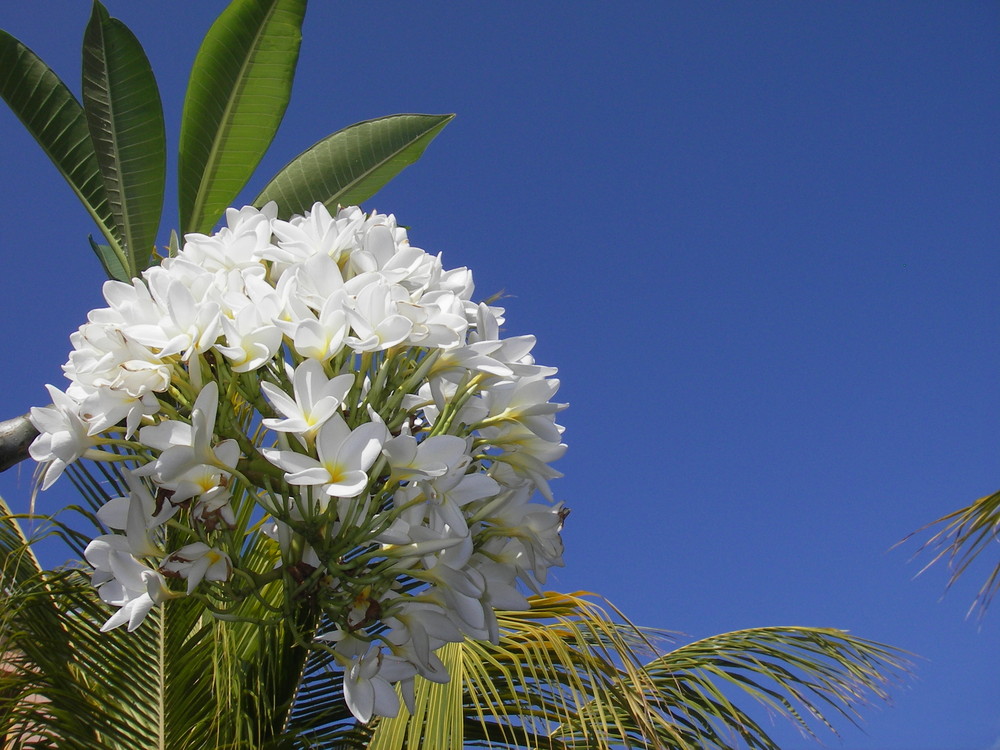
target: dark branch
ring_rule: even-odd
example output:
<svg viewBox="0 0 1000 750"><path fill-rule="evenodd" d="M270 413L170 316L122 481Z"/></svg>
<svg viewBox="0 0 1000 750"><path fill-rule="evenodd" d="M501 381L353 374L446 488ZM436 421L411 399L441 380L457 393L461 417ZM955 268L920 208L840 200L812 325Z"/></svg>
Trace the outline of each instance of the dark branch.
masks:
<svg viewBox="0 0 1000 750"><path fill-rule="evenodd" d="M4 471L29 457L29 445L39 433L30 421L27 414L0 422L0 471Z"/></svg>

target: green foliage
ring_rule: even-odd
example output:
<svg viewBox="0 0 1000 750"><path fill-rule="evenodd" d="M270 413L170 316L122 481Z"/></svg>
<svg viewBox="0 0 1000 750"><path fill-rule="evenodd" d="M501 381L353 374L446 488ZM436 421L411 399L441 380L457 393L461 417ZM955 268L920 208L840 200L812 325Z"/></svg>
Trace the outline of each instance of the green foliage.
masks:
<svg viewBox="0 0 1000 750"><path fill-rule="evenodd" d="M113 231L119 243L112 251L123 251L117 258L122 269L105 267L111 277L126 280L135 276L149 265L162 212L166 169L166 140L160 95L149 63L136 37L118 19L111 19L102 5L95 1L92 15L84 36L83 53L83 94L84 110L114 221Z"/></svg>
<svg viewBox="0 0 1000 750"><path fill-rule="evenodd" d="M454 679L447 685L418 682L415 713L378 721L368 750L400 750L410 747L576 748L728 748L744 746L758 750L775 750L778 746L748 712L746 702L761 704L798 724L805 735L814 737L813 724L833 729L823 714L832 711L854 720L857 708L872 698L886 698L885 687L891 676L904 674L909 665L901 651L830 629L793 627L752 629L722 634L665 652L662 646L668 634L636 627L625 618L616 619L580 594L549 593L531 599L530 611L500 613L501 637L498 645L469 640L438 651Z"/></svg>
<svg viewBox="0 0 1000 750"><path fill-rule="evenodd" d="M923 570L945 559L951 571L948 586L956 582L983 553L995 551L1000 532L1000 491L979 498L968 506L953 512L929 524L914 534L933 528L939 529L923 545L919 551L933 550L933 557ZM978 609L983 615L1000 587L1000 561L993 565L970 608L970 613Z"/></svg>
<svg viewBox="0 0 1000 750"><path fill-rule="evenodd" d="M358 123L333 134L315 144L290 162L272 179L252 203L259 207L270 201L276 201L282 218L307 211L318 200L334 211L337 205L356 205L370 198L404 168L417 160L434 137L453 119L454 115L401 114Z"/></svg>
<svg viewBox="0 0 1000 750"><path fill-rule="evenodd" d="M192 70L183 110L179 156L179 193L181 232L208 232L250 178L270 144L287 107L299 51L306 0L234 0L218 18L203 41Z"/></svg>
<svg viewBox="0 0 1000 750"><path fill-rule="evenodd" d="M28 48L5 31L0 30L0 94L42 148L65 179L112 246L117 246L118 241L114 231L115 221L83 108L67 87L49 67ZM118 247L113 252L123 259L125 253Z"/></svg>
<svg viewBox="0 0 1000 750"><path fill-rule="evenodd" d="M53 71L17 39L0 30L0 94L49 156L97 224L104 241L89 241L109 277L127 282L160 257L153 254L163 206L166 152L163 112L157 85L145 53L131 31L95 0L83 42L83 106ZM233 0L207 32L192 68L181 120L178 162L180 232L209 232L248 182L274 138L289 101L299 51L306 0ZM366 200L415 160L454 115L404 114L363 122L338 131L299 156L268 182L257 201L277 200L283 217L310 209L314 202L353 204Z"/></svg>
<svg viewBox="0 0 1000 750"><path fill-rule="evenodd" d="M531 598L529 611L497 613L502 635L497 645L471 640L442 647L437 653L453 678L444 685L417 679L415 709L364 728L349 715L328 654L305 650L294 634L318 627L317 613L304 601L291 624L269 616L281 599L249 599L223 621L206 615L196 598L175 600L151 613L137 631L98 632L109 612L81 571L75 567L53 572L42 571L17 520L0 500L0 570L7 595L0 622L7 666L0 674L0 737L45 737L58 748L112 750L140 747L184 750L255 747L267 750L340 747L398 750L409 747L609 750L615 747L699 749L741 747L769 750L779 747L748 711L747 702L760 704L798 724L805 735L814 737L814 726L834 727L825 716L831 712L855 720L858 708L873 698L886 698L885 685L909 667L903 652L831 629L790 627L753 629L722 634L667 651L662 648L670 634L637 627L622 617L614 618L583 595L549 593ZM73 479L91 507L102 503L110 480L77 470ZM57 524L58 533L77 545L87 538Z"/></svg>
<svg viewBox="0 0 1000 750"><path fill-rule="evenodd" d="M268 616L282 599L276 586L263 599L249 598L225 620L214 618L197 598L177 600L150 613L142 627L129 634L123 629L100 633L109 611L77 564L52 572L40 568L17 518L0 499L0 569L6 594L0 618L6 666L0 673L0 737L45 737L61 749L122 750L129 748L166 748L180 750L287 746L294 736L285 727L307 654L297 629L315 628L315 615L307 605L295 613L296 621ZM46 536L59 535L77 551L91 534L80 534L81 520L94 528L93 535L105 533L91 511L124 489L111 469L97 475L75 466L72 478L88 507L65 510L77 517L70 526L55 518ZM262 553L257 557L263 564L272 558Z"/></svg>

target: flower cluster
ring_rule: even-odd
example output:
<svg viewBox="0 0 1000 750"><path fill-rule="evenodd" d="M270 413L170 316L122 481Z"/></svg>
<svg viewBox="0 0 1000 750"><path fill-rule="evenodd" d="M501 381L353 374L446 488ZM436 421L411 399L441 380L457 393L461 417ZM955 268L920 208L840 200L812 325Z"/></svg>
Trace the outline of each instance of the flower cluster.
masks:
<svg viewBox="0 0 1000 750"><path fill-rule="evenodd" d="M311 648L327 650L343 668L345 698L357 719L394 715L399 707L395 683L409 702L415 675L443 683L449 676L434 650L464 637L497 640L495 609L526 608L522 584L537 591L549 567L562 564L561 527L567 512L552 496L547 480L560 475L549 464L563 454L555 369L534 364L532 336L500 337L503 309L474 301L471 271L443 268L440 258L412 246L394 218L346 207L332 216L322 204L285 222L272 205L226 211L227 225L212 236L187 235L183 248L130 283L106 282L106 308L94 310L71 339L74 348L63 370L71 383L65 392L48 385L52 406L31 411L40 434L31 447L45 489L78 458L117 462L124 486L97 514L109 532L93 540L85 551L100 597L118 609L103 626L137 628L151 609L170 599L193 598L216 614L235 613L251 597L288 618L295 603L316 608L319 630L303 634ZM532 502L537 490L548 502Z"/></svg>

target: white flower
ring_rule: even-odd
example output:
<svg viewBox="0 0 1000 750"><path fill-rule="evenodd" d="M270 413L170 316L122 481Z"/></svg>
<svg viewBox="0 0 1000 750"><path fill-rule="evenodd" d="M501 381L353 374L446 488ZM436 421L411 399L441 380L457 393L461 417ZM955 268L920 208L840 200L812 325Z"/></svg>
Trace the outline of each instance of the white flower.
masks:
<svg viewBox="0 0 1000 750"><path fill-rule="evenodd" d="M258 303L244 306L232 320L227 317L220 317L222 329L226 339L226 345L216 344L215 348L230 360L234 372L248 372L258 368L274 356L281 344L282 332L273 322L273 316L268 314L268 307Z"/></svg>
<svg viewBox="0 0 1000 750"><path fill-rule="evenodd" d="M286 471L285 480L291 485L322 485L326 494L335 497L354 497L361 493L368 484L369 478L366 473L378 457L388 434L384 424L373 422L364 423L352 431L339 414L334 414L323 426L318 435L316 443L317 458L292 451L264 449L263 454L270 462Z"/></svg>
<svg viewBox="0 0 1000 750"><path fill-rule="evenodd" d="M320 309L318 316L313 317L311 313L307 313L291 321L277 321L276 325L292 339L293 347L300 356L321 361L326 361L337 355L343 347L348 330L347 315L343 308L345 297L342 292L336 292L328 297Z"/></svg>
<svg viewBox="0 0 1000 750"><path fill-rule="evenodd" d="M459 346L463 341L467 330L468 324L463 312L462 302L451 292L436 290L423 295L417 304L404 301L397 302L397 310L411 321L411 331L407 340L410 345L447 349Z"/></svg>
<svg viewBox="0 0 1000 750"><path fill-rule="evenodd" d="M202 542L196 542L185 546L169 555L160 566L160 571L163 575L187 579L187 593L190 595L202 580L225 582L232 575L232 562L228 555L220 549L212 548Z"/></svg>
<svg viewBox="0 0 1000 750"><path fill-rule="evenodd" d="M180 255L209 271L226 270L258 264L259 258L265 255L270 245L271 231L271 221L276 217L277 207L272 201L260 210L247 206L239 210L232 208L226 210L227 225L211 236L193 233L185 235L185 243Z"/></svg>
<svg viewBox="0 0 1000 750"><path fill-rule="evenodd" d="M91 582L98 587L98 594L105 603L119 607L118 611L104 623L100 631L105 632L126 623L130 632L136 629L153 607L175 596L168 589L161 575L133 557L125 538L117 535L104 535L92 541L85 550L85 558L96 569Z"/></svg>
<svg viewBox="0 0 1000 750"><path fill-rule="evenodd" d="M54 386L46 386L53 403L51 407L33 407L30 411L30 421L40 433L29 446L29 452L32 458L43 465L41 476L41 486L44 491L55 482L69 464L86 455L97 442L89 433L88 426L78 413L79 404Z"/></svg>
<svg viewBox="0 0 1000 750"><path fill-rule="evenodd" d="M246 585L287 586L284 595L316 602L333 655L344 669L345 702L360 721L397 714L401 697L413 711L416 675L443 684L450 676L434 650L465 637L499 640L496 608L526 609L524 592L543 583L550 567L562 564L563 505L554 503L548 481L559 474L549 465L563 454L555 369L534 363L534 336L500 337L504 309L472 302L473 276L467 268L445 269L440 257L413 246L393 216L314 205L308 214L279 222L276 205L226 210L226 226L211 235L188 235L183 249L128 284L111 281L103 288L108 307L93 311L71 340L66 393L50 388L54 406L31 412L41 433L30 450L41 462L44 487L80 456L121 460L130 492L101 506L97 518L115 532L95 538L85 551L100 597L118 609L103 626L136 628L152 608L175 595L166 586L168 578L182 579L195 607L202 582L223 583L249 568ZM232 586L215 585L210 594L222 610L234 605ZM164 544L176 538L188 544L168 554ZM537 491L550 502L531 502Z"/></svg>
<svg viewBox="0 0 1000 750"><path fill-rule="evenodd" d="M568 406L568 404L551 402L559 386L559 380L552 378L531 377L492 384L484 397L484 402L488 405L490 416L486 421L493 423L501 423L506 421L519 423L542 439L552 443L559 443L561 438L561 429L554 423L554 415Z"/></svg>
<svg viewBox="0 0 1000 750"><path fill-rule="evenodd" d="M346 309L348 320L355 335L346 338L346 343L356 352L376 351L388 349L404 341L411 332L412 324L408 318L400 314L394 299L394 290L404 297L406 292L401 287L389 285L382 277L374 277L358 291L352 305Z"/></svg>
<svg viewBox="0 0 1000 750"><path fill-rule="evenodd" d="M525 479L533 483L548 501L555 501L547 480L563 476L560 472L548 465L562 456L565 452L567 445L560 443L553 443L539 437L533 432L518 424L483 430L484 434L492 444L502 449L502 453L494 456L497 462L492 473L493 477L502 483L512 487L519 485ZM557 424L555 428L561 432L561 427Z"/></svg>
<svg viewBox="0 0 1000 750"><path fill-rule="evenodd" d="M398 481L433 478L446 474L450 468L459 462L465 454L467 444L465 439L451 435L438 435L427 438L420 442L410 435L402 434L388 440L382 447L392 469L394 479Z"/></svg>
<svg viewBox="0 0 1000 750"><path fill-rule="evenodd" d="M102 506L97 513L98 519L110 528L127 532L125 537L131 554L140 557L160 556L162 553L154 541L153 530L171 518L178 508L170 503L158 503L138 476L127 470L123 472L130 491L129 496L113 498Z"/></svg>
<svg viewBox="0 0 1000 750"><path fill-rule="evenodd" d="M184 360L190 359L192 354L206 351L215 343L220 331L220 309L217 303L210 301L201 301L212 277L203 275L206 289L193 290L189 284L168 271L168 266L165 260L161 266L149 269L147 276L150 292L162 311L162 316L156 324L139 323L125 328L125 333L136 341L157 351L161 358L180 353ZM185 265L176 258L169 268L185 269Z"/></svg>
<svg viewBox="0 0 1000 750"><path fill-rule="evenodd" d="M463 635L451 617L440 607L434 604L403 599L397 599L383 616L383 621L390 629L385 638L391 644L412 649L414 665L422 676L432 679L439 675L444 668L439 659L434 655L434 651L446 643L463 641Z"/></svg>
<svg viewBox="0 0 1000 750"><path fill-rule="evenodd" d="M330 379L326 377L321 363L316 360L306 360L295 369L292 380L294 399L290 398L283 389L269 382L261 382L261 390L285 419L265 418L262 423L271 430L296 433L307 438L313 437L326 421L336 413L355 380L352 374L343 374Z"/></svg>
<svg viewBox="0 0 1000 750"><path fill-rule="evenodd" d="M213 447L212 442L218 404L218 385L214 380L204 386L193 406L190 425L172 420L154 426L144 427L140 432L140 439L146 444L163 451L157 460L138 469L136 473L141 476L152 476L161 485L185 481L202 488L203 492L219 484L217 477L225 475L235 466L239 456L239 449L235 440L228 439ZM200 492L191 490L185 497L191 497ZM175 496L175 502L180 502L183 498Z"/></svg>
<svg viewBox="0 0 1000 750"><path fill-rule="evenodd" d="M397 715L399 710L399 699L393 687L393 683L410 678L415 674L415 667L404 660L378 650L374 649L355 659L345 671L344 680L344 694L346 703L354 716L363 723L369 722L373 716L393 717Z"/></svg>
<svg viewBox="0 0 1000 750"><path fill-rule="evenodd" d="M306 214L294 217L289 221L273 221L272 228L277 241L277 247L269 249L264 258L284 263L294 263L307 260L317 255L323 255L337 261L354 247L356 242L355 236L364 224L366 218L362 212L355 207L342 208L335 220L322 203L316 202Z"/></svg>

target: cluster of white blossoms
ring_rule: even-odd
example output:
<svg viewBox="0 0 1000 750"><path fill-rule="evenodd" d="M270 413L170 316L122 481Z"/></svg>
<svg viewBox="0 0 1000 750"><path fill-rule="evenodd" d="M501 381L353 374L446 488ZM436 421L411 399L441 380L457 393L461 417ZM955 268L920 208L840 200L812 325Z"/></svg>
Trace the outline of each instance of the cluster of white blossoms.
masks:
<svg viewBox="0 0 1000 750"><path fill-rule="evenodd" d="M547 480L560 475L549 464L563 454L555 369L533 363L533 336L499 337L503 309L471 301L474 281L468 268L445 270L439 258L411 245L393 217L344 208L333 217L322 204L285 222L272 205L226 211L227 226L211 236L188 234L182 249L129 284L107 281L103 293L109 307L94 310L73 337L65 392L47 385L53 406L31 410L39 432L30 453L40 463L43 490L78 458L119 462L127 487L97 512L107 530L85 549L101 599L118 608L103 627L137 629L151 609L176 597L195 597L215 614L238 613L240 602L252 596L287 615L296 601L320 608L320 632L306 634L311 647L330 652L343 669L346 702L359 721L398 712L397 683L410 703L415 675L443 683L449 676L434 650L464 637L498 640L495 610L527 608L523 585L537 591L549 567L562 564L561 527L568 510L554 501Z"/></svg>

